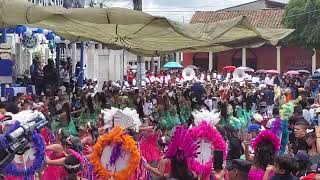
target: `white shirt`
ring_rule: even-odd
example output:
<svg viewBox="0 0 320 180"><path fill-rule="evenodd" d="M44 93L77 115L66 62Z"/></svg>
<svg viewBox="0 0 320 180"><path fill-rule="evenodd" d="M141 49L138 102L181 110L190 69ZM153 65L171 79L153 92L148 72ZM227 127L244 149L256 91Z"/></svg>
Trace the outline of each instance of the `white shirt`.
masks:
<svg viewBox="0 0 320 180"><path fill-rule="evenodd" d="M60 78L63 79L63 82L70 82L69 72L66 70L62 68L60 72Z"/></svg>
<svg viewBox="0 0 320 180"><path fill-rule="evenodd" d="M205 99L204 103L209 107L209 110L210 112L213 108L213 103L212 99Z"/></svg>
<svg viewBox="0 0 320 180"><path fill-rule="evenodd" d="M304 109L303 110L303 116L306 121L308 121L309 124L312 124L312 116L310 112L308 110Z"/></svg>
<svg viewBox="0 0 320 180"><path fill-rule="evenodd" d="M145 102L143 106L144 115L149 116L151 113L152 115L153 106L152 102Z"/></svg>

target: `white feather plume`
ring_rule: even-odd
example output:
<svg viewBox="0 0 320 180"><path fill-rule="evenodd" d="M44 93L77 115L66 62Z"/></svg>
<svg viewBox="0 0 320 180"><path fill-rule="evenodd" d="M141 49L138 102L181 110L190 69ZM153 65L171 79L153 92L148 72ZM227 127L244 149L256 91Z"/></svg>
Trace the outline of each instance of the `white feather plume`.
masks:
<svg viewBox="0 0 320 180"><path fill-rule="evenodd" d="M220 121L220 113L216 113L213 111L210 112L210 111L202 109L201 111L196 111L192 112L193 118L194 116L194 121L197 126L201 124L201 122L205 121L213 127Z"/></svg>
<svg viewBox="0 0 320 180"><path fill-rule="evenodd" d="M123 115L124 114L133 120L134 126L128 128L131 129L137 132L139 131L139 128L141 125L142 124L139 118L139 115L135 109L127 108L126 108L122 110Z"/></svg>
<svg viewBox="0 0 320 180"><path fill-rule="evenodd" d="M110 109L101 110L101 112L103 115L104 123L104 127L105 129L110 128L114 127L113 126L113 117L118 110L120 109L117 108L113 108L113 107Z"/></svg>
<svg viewBox="0 0 320 180"><path fill-rule="evenodd" d="M103 113L104 125L105 123L104 128L112 128L113 126L113 119L115 115L118 111L126 116L123 120L127 121L131 121L133 122L129 124L134 124L133 126L127 127L125 128L131 129L137 132L139 131L139 127L141 126L141 121L140 123L139 115L135 109L127 108L121 110L117 108L113 108L113 107L110 109L101 110L101 113Z"/></svg>

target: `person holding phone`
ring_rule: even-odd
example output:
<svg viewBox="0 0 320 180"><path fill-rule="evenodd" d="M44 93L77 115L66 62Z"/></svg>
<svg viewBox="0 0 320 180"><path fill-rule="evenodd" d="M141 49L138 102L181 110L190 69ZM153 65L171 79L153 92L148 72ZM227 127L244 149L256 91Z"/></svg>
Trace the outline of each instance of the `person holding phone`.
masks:
<svg viewBox="0 0 320 180"><path fill-rule="evenodd" d="M244 150L245 160L252 161L254 156L254 150L250 145L251 140L255 138L260 132L260 126L257 124L253 124L249 126L246 131L248 131L243 134L243 138L242 136Z"/></svg>

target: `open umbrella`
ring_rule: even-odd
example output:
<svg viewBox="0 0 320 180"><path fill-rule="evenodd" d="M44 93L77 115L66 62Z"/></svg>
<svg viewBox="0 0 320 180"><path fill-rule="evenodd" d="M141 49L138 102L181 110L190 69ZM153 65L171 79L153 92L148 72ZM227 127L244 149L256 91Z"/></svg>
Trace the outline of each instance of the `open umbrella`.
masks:
<svg viewBox="0 0 320 180"><path fill-rule="evenodd" d="M297 70L297 72L302 73L310 74L311 73L307 70Z"/></svg>
<svg viewBox="0 0 320 180"><path fill-rule="evenodd" d="M165 64L164 67L164 68L173 69L179 69L183 68L182 65L176 62L169 62Z"/></svg>
<svg viewBox="0 0 320 180"><path fill-rule="evenodd" d="M318 69L313 73L320 73L320 68Z"/></svg>
<svg viewBox="0 0 320 180"><path fill-rule="evenodd" d="M261 74L262 73L266 73L266 70L262 69L260 69L255 72Z"/></svg>
<svg viewBox="0 0 320 180"><path fill-rule="evenodd" d="M233 72L236 68L235 66L225 66L223 69L223 71L229 72Z"/></svg>
<svg viewBox="0 0 320 180"><path fill-rule="evenodd" d="M246 72L254 72L254 70L252 68L248 67L241 66L241 67L236 68L236 70L242 70Z"/></svg>
<svg viewBox="0 0 320 180"><path fill-rule="evenodd" d="M298 71L292 70L285 73L287 75L299 75L300 73Z"/></svg>
<svg viewBox="0 0 320 180"><path fill-rule="evenodd" d="M313 79L319 80L320 78L320 72L316 72L310 77Z"/></svg>
<svg viewBox="0 0 320 180"><path fill-rule="evenodd" d="M271 74L281 74L276 70L267 70L266 73Z"/></svg>

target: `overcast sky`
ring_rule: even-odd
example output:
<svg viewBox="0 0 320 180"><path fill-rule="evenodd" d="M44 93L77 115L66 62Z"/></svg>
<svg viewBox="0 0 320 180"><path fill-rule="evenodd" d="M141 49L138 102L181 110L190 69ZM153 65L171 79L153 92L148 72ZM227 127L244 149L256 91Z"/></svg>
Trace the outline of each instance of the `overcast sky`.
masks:
<svg viewBox="0 0 320 180"><path fill-rule="evenodd" d="M143 0L143 11L144 11L153 15L165 16L171 19L180 21L189 22L194 11L199 10L210 10L212 11L225 8L234 6L245 3L251 2L256 0ZM104 2L104 4L110 7L119 7L132 8L132 0L95 0L98 2ZM286 2L289 0L273 0L276 1Z"/></svg>

